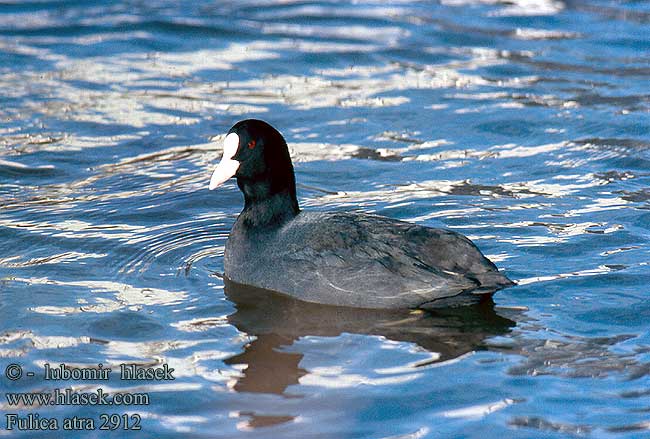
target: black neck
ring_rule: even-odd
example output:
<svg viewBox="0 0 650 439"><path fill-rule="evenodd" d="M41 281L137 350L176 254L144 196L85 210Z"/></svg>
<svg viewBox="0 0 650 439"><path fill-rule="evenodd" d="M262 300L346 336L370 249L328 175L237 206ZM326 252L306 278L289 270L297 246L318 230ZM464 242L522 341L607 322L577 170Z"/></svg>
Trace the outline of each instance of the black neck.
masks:
<svg viewBox="0 0 650 439"><path fill-rule="evenodd" d="M245 202L245 206L238 219L244 226L251 227L277 227L282 225L286 221L296 216L299 212L299 207L296 195L295 187L295 183L282 189L276 188L266 182L252 182L242 179L238 179L238 185L244 194Z"/></svg>

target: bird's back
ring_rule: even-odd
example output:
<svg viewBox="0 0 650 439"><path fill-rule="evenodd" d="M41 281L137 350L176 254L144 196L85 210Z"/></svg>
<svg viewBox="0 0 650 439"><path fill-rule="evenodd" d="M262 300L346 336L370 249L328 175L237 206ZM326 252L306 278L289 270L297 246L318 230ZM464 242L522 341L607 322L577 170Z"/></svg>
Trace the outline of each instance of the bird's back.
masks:
<svg viewBox="0 0 650 439"><path fill-rule="evenodd" d="M478 301L483 294L490 294L498 289L512 284L476 247L470 240L453 231L425 227L380 216L357 213L323 213L303 211L282 227L272 231L237 232L236 224L227 246L225 263L226 275L234 281L280 292L301 300L318 303L369 308L415 308Z"/></svg>

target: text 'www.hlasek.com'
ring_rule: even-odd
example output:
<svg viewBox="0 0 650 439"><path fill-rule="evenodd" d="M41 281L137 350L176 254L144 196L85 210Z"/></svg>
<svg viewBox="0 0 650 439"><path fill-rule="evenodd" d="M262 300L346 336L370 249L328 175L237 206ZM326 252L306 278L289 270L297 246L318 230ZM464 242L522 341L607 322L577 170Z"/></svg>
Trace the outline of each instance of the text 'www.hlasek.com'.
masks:
<svg viewBox="0 0 650 439"><path fill-rule="evenodd" d="M174 369L165 364L155 367L147 367L133 363L122 363L116 368L106 367L101 363L91 367L70 367L63 363L55 365L45 363L43 369L37 372L25 370L21 365L13 363L4 368L4 376L8 382L10 390L22 390L21 386L29 384L40 387L49 384L61 385L65 386L45 390L21 392L5 392L6 408L4 418L4 429L8 431L87 430L142 430L142 416L137 412L137 408L150 405L150 395L146 392L138 392L107 388L111 379L118 380L123 384L137 384L140 389L145 382L174 380ZM63 417L49 416L42 412L57 406L95 407L102 410L92 416L77 414ZM103 383L105 387L97 387L98 382Z"/></svg>

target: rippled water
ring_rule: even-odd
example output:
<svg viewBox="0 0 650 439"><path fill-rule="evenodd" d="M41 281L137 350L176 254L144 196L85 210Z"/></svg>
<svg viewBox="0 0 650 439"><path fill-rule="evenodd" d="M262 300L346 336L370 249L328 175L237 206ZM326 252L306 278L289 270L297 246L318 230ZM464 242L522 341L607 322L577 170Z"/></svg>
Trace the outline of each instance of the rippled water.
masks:
<svg viewBox="0 0 650 439"><path fill-rule="evenodd" d="M45 363L73 365L166 364L176 369L175 382L125 384L113 379L105 389L150 392L151 405L110 411L142 414L142 437L310 437L318 438L551 437L646 437L650 428L649 244L650 202L650 6L641 1L525 0L358 1L353 3L320 1L171 2L162 0L109 2L10 1L0 3L0 367L14 362L37 371ZM347 310L295 303L228 286L219 278L225 241L243 202L234 182L215 192L207 191L209 173L221 154L220 136L237 120L249 117L265 118L285 134L295 157L300 202L305 209L359 209L432 226L445 226L466 234L520 286L498 292L491 306L441 311L433 314ZM99 416L102 407L19 408L18 413L38 412L42 417ZM33 377L11 382L2 376L1 390L42 391L60 387ZM94 431L65 433L73 437L114 437L125 433ZM96 390L98 383L76 383L75 390ZM41 437L33 432L13 433L11 437ZM17 411L1 400L2 413Z"/></svg>

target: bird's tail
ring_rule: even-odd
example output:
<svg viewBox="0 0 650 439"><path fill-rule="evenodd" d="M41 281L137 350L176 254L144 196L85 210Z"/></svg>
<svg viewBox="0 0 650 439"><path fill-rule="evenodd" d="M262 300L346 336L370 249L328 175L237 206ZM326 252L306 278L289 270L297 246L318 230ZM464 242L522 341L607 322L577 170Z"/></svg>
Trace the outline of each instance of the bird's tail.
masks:
<svg viewBox="0 0 650 439"><path fill-rule="evenodd" d="M478 282L480 286L479 288L481 291L482 289L495 291L499 289L506 288L517 284L501 273L497 271L487 271L489 272L479 273L473 276Z"/></svg>

